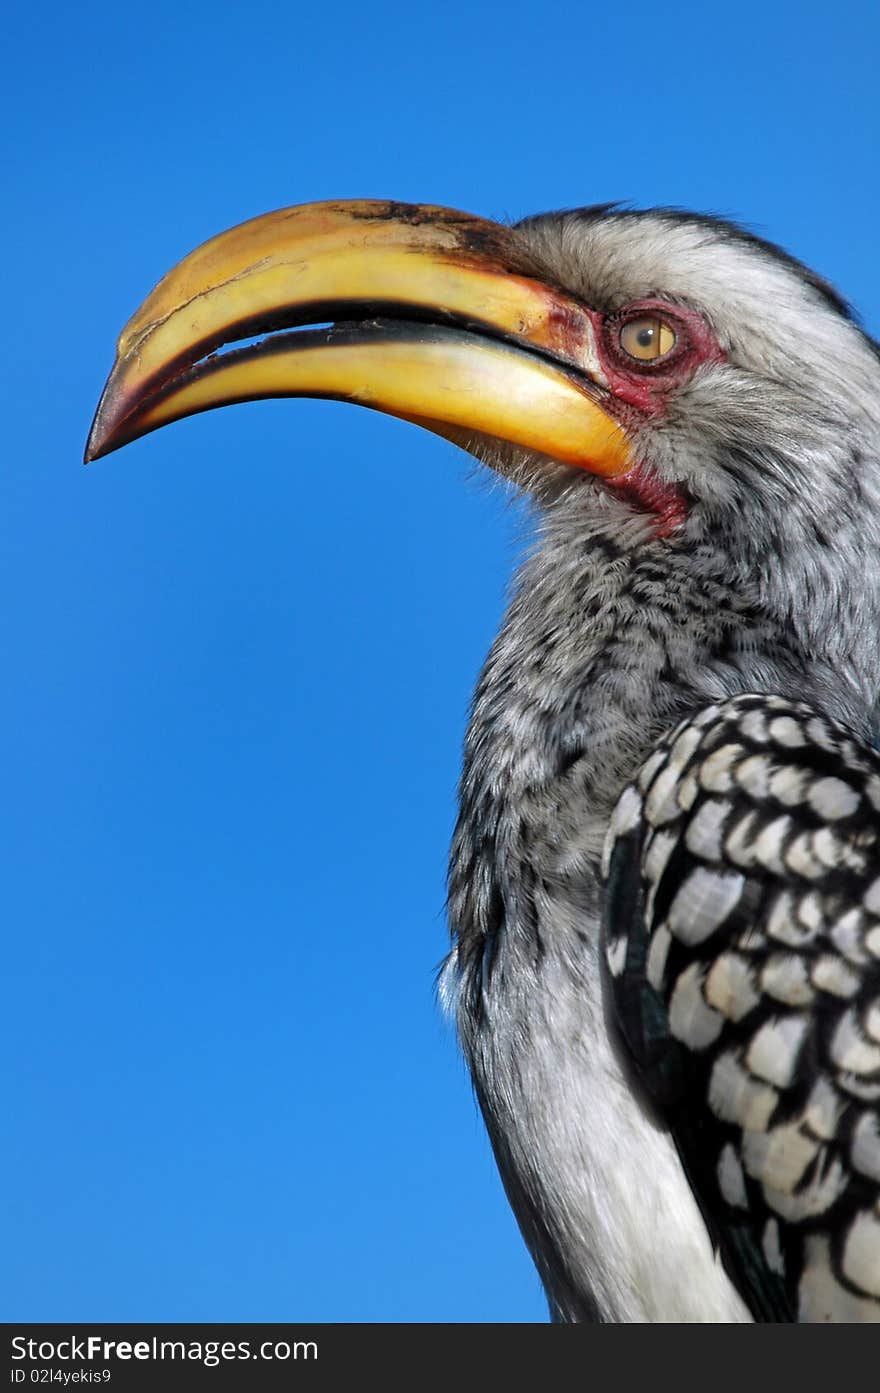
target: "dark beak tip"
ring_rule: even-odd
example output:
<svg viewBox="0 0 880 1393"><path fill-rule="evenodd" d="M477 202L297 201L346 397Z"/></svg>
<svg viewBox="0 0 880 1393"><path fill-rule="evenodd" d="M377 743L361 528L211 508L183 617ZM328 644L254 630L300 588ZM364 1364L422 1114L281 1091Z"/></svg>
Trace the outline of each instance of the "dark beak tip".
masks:
<svg viewBox="0 0 880 1393"><path fill-rule="evenodd" d="M87 441L83 456L83 464L88 465L107 456L127 443L127 439L114 439L110 434L93 429Z"/></svg>
<svg viewBox="0 0 880 1393"><path fill-rule="evenodd" d="M125 415L125 410L115 378L115 371L107 381L97 407L84 450L83 463L87 465L110 453L125 442L120 438L120 427Z"/></svg>
<svg viewBox="0 0 880 1393"><path fill-rule="evenodd" d="M94 419L85 447L83 458L83 464L88 465L96 460L106 453L104 433L101 428L100 415L100 409Z"/></svg>

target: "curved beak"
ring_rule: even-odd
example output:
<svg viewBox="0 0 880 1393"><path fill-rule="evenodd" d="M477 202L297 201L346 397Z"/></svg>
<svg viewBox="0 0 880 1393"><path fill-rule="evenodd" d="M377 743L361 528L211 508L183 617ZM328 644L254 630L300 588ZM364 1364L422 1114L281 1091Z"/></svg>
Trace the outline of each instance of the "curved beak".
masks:
<svg viewBox="0 0 880 1393"><path fill-rule="evenodd" d="M492 222L443 208L372 201L302 205L258 217L208 241L178 264L156 287L123 331L86 447L87 463L165 424L213 407L266 397L326 397L359 403L458 438L461 432L494 437L607 477L622 475L631 465L627 436L607 409L611 398L599 364L590 310L531 274L513 232Z"/></svg>

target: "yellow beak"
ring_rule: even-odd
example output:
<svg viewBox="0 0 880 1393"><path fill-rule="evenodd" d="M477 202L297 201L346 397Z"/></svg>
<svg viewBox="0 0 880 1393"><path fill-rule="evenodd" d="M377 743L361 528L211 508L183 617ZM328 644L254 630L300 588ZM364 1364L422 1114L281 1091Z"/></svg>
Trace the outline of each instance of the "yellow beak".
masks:
<svg viewBox="0 0 880 1393"><path fill-rule="evenodd" d="M623 430L606 408L612 400L599 367L592 319L584 306L531 275L513 233L497 224L442 208L371 201L305 205L269 213L215 237L185 258L161 281L124 329L85 450L91 461L166 423L220 405L266 397L309 396L351 401L417 422L442 434L492 436L611 478L630 468L630 450ZM267 337L224 354L216 350L257 335Z"/></svg>

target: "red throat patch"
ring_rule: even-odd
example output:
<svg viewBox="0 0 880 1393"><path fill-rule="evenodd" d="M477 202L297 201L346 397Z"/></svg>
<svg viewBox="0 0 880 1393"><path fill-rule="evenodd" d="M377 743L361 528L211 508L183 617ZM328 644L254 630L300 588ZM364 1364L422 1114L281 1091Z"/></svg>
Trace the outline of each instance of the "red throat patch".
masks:
<svg viewBox="0 0 880 1393"><path fill-rule="evenodd" d="M656 520L655 535L660 538L670 535L688 516L688 505L683 493L674 485L665 483L652 471L644 465L639 465L623 475L607 479L603 481L626 501L642 511L653 515Z"/></svg>

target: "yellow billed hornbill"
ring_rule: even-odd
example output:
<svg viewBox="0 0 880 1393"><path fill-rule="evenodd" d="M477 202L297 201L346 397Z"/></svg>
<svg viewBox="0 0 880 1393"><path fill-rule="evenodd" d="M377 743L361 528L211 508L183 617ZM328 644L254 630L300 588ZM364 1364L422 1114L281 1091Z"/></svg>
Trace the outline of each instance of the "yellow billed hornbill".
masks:
<svg viewBox="0 0 880 1393"><path fill-rule="evenodd" d="M437 207L361 201L296 207L255 219L204 244L162 280L124 330L86 451L91 460L177 418L226 403L270 396L327 396L375 407L450 437L533 497L539 534L477 688L467 739L450 873L451 952L442 977L510 1200L559 1320L880 1320L880 758L875 751L880 663L880 358L831 287L789 255L729 223L668 210L637 212L606 206L537 217L510 228Z"/></svg>

